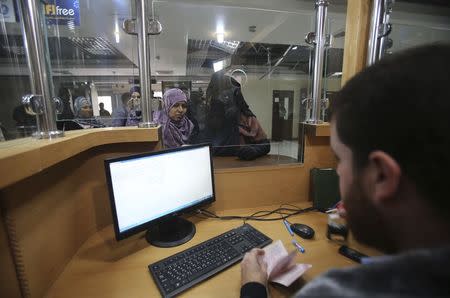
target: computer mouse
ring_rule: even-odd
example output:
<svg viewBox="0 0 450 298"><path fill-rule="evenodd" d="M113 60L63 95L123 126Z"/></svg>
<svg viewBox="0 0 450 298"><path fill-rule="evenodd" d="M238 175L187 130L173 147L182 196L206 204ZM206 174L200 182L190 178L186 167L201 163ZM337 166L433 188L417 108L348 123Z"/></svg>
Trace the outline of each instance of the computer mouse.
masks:
<svg viewBox="0 0 450 298"><path fill-rule="evenodd" d="M299 236L305 239L309 239L313 238L315 233L313 229L307 225L304 224L294 223L290 225L292 231Z"/></svg>

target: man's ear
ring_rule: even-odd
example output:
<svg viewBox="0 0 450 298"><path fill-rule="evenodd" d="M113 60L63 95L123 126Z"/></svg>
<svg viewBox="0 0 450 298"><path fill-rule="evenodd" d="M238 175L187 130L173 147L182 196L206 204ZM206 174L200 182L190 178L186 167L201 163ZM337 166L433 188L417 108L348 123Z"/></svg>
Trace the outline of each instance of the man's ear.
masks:
<svg viewBox="0 0 450 298"><path fill-rule="evenodd" d="M382 151L375 151L370 153L368 158L370 166L372 170L373 186L373 195L374 203L382 203L387 200L393 198L397 191L400 183L401 175L401 169L397 161L388 154Z"/></svg>

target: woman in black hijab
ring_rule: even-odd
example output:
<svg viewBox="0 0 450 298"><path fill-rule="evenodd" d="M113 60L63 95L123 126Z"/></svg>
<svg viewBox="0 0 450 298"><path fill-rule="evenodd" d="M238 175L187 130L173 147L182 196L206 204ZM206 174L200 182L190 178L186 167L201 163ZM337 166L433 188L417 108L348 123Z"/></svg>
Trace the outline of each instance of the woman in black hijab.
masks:
<svg viewBox="0 0 450 298"><path fill-rule="evenodd" d="M250 109L243 96L241 90L241 85L233 78L225 74L226 72L223 70L213 74L206 92L207 106L207 117L205 133L206 140L213 144L215 155L224 156L237 156L242 159L250 160L266 154L270 151L270 143L267 139L261 140L257 140L258 144L264 144L264 145L240 147L242 139L239 127L242 118L248 119L253 117L257 118Z"/></svg>

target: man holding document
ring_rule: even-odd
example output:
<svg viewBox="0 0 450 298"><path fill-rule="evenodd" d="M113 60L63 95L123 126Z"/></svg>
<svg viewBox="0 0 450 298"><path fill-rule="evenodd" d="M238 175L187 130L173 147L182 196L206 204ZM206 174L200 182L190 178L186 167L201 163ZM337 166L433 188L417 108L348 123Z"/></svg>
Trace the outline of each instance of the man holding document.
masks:
<svg viewBox="0 0 450 298"><path fill-rule="evenodd" d="M365 259L360 266L331 270L305 285L294 297L324 296L329 297L450 297L450 193L448 173L450 169L450 101L448 90L450 83L450 44L436 44L416 48L385 58L357 75L344 86L331 103L331 146L338 160L337 172L340 178L340 193L345 206L347 223L355 238L387 254L383 256ZM267 297L266 285L271 277L267 262L267 251L255 249L245 255L241 265L242 273L241 297Z"/></svg>

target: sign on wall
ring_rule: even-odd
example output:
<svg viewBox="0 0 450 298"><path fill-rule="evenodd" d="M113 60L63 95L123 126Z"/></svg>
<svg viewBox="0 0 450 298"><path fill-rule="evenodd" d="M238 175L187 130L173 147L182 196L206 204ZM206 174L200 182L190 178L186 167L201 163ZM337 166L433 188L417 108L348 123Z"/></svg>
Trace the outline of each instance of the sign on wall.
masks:
<svg viewBox="0 0 450 298"><path fill-rule="evenodd" d="M45 11L46 21L48 25L61 25L76 26L80 26L80 12L79 14L80 9L78 0L54 0L49 2L49 4L45 4Z"/></svg>
<svg viewBox="0 0 450 298"><path fill-rule="evenodd" d="M11 23L16 22L15 10L14 9L13 0L0 0L0 21L8 22Z"/></svg>

